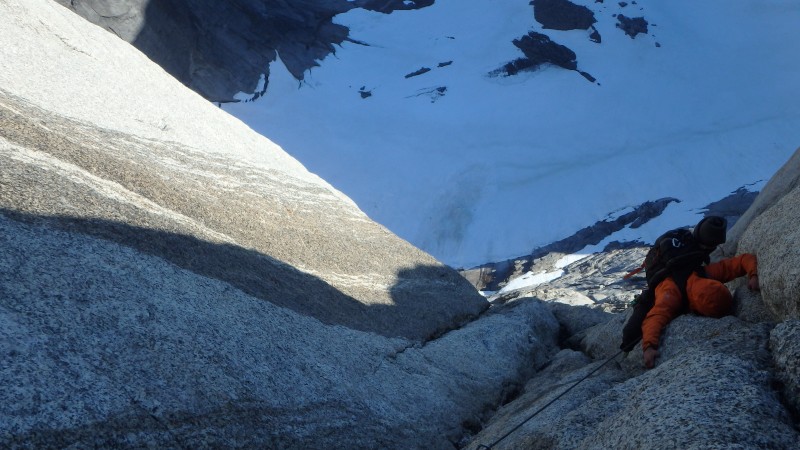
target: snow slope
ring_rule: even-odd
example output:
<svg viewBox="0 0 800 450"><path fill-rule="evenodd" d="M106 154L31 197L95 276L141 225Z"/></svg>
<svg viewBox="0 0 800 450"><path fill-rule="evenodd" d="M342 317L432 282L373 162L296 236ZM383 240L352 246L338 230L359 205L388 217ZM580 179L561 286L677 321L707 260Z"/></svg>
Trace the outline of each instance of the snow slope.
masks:
<svg viewBox="0 0 800 450"><path fill-rule="evenodd" d="M357 9L336 18L351 29L351 40L298 83L278 62L273 63L266 95L256 101L224 105L225 109L276 143L352 199L372 218L451 266L466 267L523 255L617 212L656 198L677 197L663 216L636 230L625 229L615 238L651 240L668 227L695 224L703 207L745 185L755 190L783 164L800 143L800 57L800 3L792 1L736 0L698 2L641 0L624 7L616 2L574 1L594 11L602 43L589 41L589 30L545 31L534 19L530 0L437 0L432 7L386 15ZM578 68L596 78L595 84L578 74L552 65L506 78L489 74L523 53L511 43L531 31L543 33L576 52ZM616 26L619 13L648 20L648 33L631 38ZM420 75L405 77L424 67L432 69Z"/></svg>

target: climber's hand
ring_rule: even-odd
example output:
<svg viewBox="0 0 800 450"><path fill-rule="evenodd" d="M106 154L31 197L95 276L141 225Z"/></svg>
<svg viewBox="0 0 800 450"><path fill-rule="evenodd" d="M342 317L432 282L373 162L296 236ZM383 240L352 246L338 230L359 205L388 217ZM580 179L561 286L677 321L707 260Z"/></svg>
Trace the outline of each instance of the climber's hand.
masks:
<svg viewBox="0 0 800 450"><path fill-rule="evenodd" d="M652 347L648 347L644 352L644 364L647 369L652 369L655 365L655 360L659 355L658 350Z"/></svg>
<svg viewBox="0 0 800 450"><path fill-rule="evenodd" d="M755 291L759 291L760 287L758 275L751 275L753 276L749 277L748 284L748 288L751 290Z"/></svg>

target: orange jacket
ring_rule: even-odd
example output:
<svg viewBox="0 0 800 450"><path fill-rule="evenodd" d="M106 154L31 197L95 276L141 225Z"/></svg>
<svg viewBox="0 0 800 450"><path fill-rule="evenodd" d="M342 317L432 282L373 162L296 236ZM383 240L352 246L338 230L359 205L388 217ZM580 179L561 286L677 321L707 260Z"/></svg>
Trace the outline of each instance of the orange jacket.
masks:
<svg viewBox="0 0 800 450"><path fill-rule="evenodd" d="M738 256L710 264L705 267L706 277L701 277L696 274L691 274L687 281L686 290L688 298L688 305L691 312L710 317L721 317L730 313L733 303L732 297L728 289L723 284L745 275L752 276L757 274L757 260L754 254L743 254ZM681 313L683 304L681 291L671 277L666 279L657 286L655 292L655 303L643 321L642 328L643 337L642 342L643 350L649 347L658 348L660 336L664 328L676 317Z"/></svg>

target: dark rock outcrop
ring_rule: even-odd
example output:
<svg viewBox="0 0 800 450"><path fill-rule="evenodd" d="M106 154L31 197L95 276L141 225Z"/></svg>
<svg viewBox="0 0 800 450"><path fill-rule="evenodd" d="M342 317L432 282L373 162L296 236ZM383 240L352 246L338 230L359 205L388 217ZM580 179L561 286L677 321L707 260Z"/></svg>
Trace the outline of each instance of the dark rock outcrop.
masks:
<svg viewBox="0 0 800 450"><path fill-rule="evenodd" d="M462 271L464 276L479 289L492 291L500 288L512 278L530 270L536 260L552 253L563 254L571 254L589 245L597 244L610 235L626 227L637 228L652 219L659 216L670 203L680 201L674 198L665 198L643 203L630 212L623 214L612 220L603 220L577 231L574 235L545 246L536 249L529 255L505 261L493 263ZM641 243L629 243L629 245L641 245Z"/></svg>
<svg viewBox="0 0 800 450"><path fill-rule="evenodd" d="M592 83L597 80L587 72L579 71L575 53L567 47L553 41L546 35L531 30L527 35L512 41L514 45L522 51L525 56L507 63L500 68L490 72L490 76L512 76L524 71L534 71L548 64L577 72Z"/></svg>
<svg viewBox="0 0 800 450"><path fill-rule="evenodd" d="M385 13L390 13L397 10L411 10L423 8L434 4L435 0L355 0L354 4L364 9Z"/></svg>
<svg viewBox="0 0 800 450"><path fill-rule="evenodd" d="M534 18L538 22L546 29L563 30L574 30L578 29L587 30L595 23L597 22L592 11L585 6L577 5L567 0L534 0L530 3L534 6Z"/></svg>
<svg viewBox="0 0 800 450"><path fill-rule="evenodd" d="M427 67L423 67L415 71L409 73L404 76L406 78L410 78L424 74L431 71L431 69Z"/></svg>
<svg viewBox="0 0 800 450"><path fill-rule="evenodd" d="M432 5L433 0L410 2L399 0L362 0L355 2L343 0L242 0L234 2L211 0L128 0L113 2L98 0L56 0L83 17L131 43L182 83L213 102L231 102L239 92L262 94L267 89L270 63L279 57L294 77L303 81L305 71L318 65L318 61L335 52L335 46L348 39L349 29L332 22L332 17L357 7L388 13L397 10L416 9ZM267 80L258 90L262 73Z"/></svg>
<svg viewBox="0 0 800 450"><path fill-rule="evenodd" d="M746 187L741 187L726 197L718 201L713 202L705 207L705 215L715 215L725 217L729 224L735 224L738 220L748 209L758 195L758 192L749 191Z"/></svg>
<svg viewBox="0 0 800 450"><path fill-rule="evenodd" d="M576 56L574 52L565 46L555 43L546 35L532 31L520 38L513 41L513 44L525 54L526 58L516 60L503 67L507 75L513 75L523 70L533 70L545 64L550 64L558 66L568 70L577 70L577 65Z"/></svg>
<svg viewBox="0 0 800 450"><path fill-rule="evenodd" d="M624 31L626 35L630 36L633 40L638 34L648 34L648 22L643 17L629 18L622 14L617 15L618 22L616 26Z"/></svg>
<svg viewBox="0 0 800 450"><path fill-rule="evenodd" d="M261 74L268 74L268 64L279 56L288 69L297 79L302 80L304 71L317 65L317 61L335 51L334 45L339 44L348 37L348 29L331 22L332 17L353 8L353 4L343 0L326 0L320 1L248 0L235 2L174 0L149 1L145 0L128 0L109 6L107 2L96 0L57 0L80 15L131 43L182 83L211 101L224 102L234 101L234 96L240 92L256 92Z"/></svg>

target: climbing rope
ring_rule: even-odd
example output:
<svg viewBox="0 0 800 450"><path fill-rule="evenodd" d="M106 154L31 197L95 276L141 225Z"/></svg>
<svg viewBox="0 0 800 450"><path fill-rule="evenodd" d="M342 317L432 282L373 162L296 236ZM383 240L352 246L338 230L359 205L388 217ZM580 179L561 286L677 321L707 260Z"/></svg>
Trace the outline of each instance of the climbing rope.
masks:
<svg viewBox="0 0 800 450"><path fill-rule="evenodd" d="M621 354L624 350L621 350L609 358L599 366L593 370L588 374L573 384L568 388L549 402L537 410L523 421L497 440L488 445L482 444L477 447L477 450L485 449L490 450L496 445L505 439L521 427L559 399L579 384L587 379L611 361Z"/></svg>

